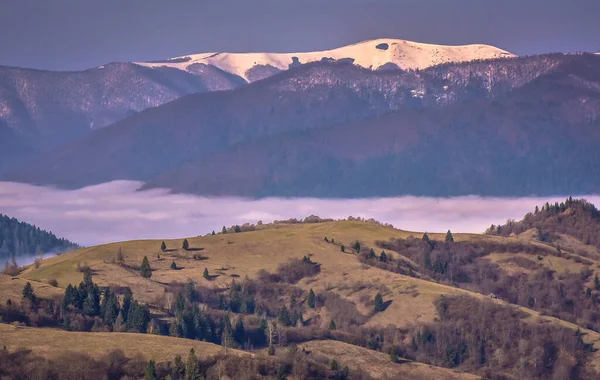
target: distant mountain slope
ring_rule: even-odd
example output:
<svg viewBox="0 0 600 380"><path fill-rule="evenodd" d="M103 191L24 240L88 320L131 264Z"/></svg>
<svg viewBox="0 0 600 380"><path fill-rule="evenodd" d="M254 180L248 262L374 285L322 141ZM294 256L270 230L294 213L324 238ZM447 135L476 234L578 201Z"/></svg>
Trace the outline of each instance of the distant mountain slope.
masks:
<svg viewBox="0 0 600 380"><path fill-rule="evenodd" d="M166 103L183 95L197 92L229 89L246 82L215 68L208 68L192 73L167 68L151 69L128 63L114 63L81 72L56 72L5 67L0 68L0 144L13 147L22 145L17 154L10 150L0 149L0 171L12 167L37 153L52 149L66 142L139 111Z"/></svg>
<svg viewBox="0 0 600 380"><path fill-rule="evenodd" d="M475 60L516 57L511 53L489 45L474 45L452 46L426 44L396 39L377 39L362 42L330 50L324 51L289 53L207 53L182 56L163 61L151 62L136 62L136 64L151 67L169 67L191 72L199 65L210 65L245 79L250 82L271 75L275 72L286 70L295 65L328 60L345 60L364 68L371 69L399 68L404 70L415 69L423 69L445 63L471 61Z"/></svg>
<svg viewBox="0 0 600 380"><path fill-rule="evenodd" d="M3 179L40 184L76 187L118 179L149 180L149 185L202 194L353 196L412 194L425 195L457 195L461 194L514 195L599 192L598 154L600 102L600 59L594 55L555 55L442 65L419 72L373 71L342 63L312 63L232 91L191 95L157 108L142 112L107 128L92 133L7 175Z"/></svg>
<svg viewBox="0 0 600 380"><path fill-rule="evenodd" d="M12 256L19 256L50 253L55 253L77 248L77 245L65 239L58 238L52 233L41 229L33 225L25 223L13 218L0 214L0 260L2 263Z"/></svg>
<svg viewBox="0 0 600 380"><path fill-rule="evenodd" d="M590 90L581 84L579 79L564 73L544 76L518 90L494 99L460 103L442 108L424 110L403 110L372 119L355 121L332 128L290 133L263 140L240 144L222 153L196 160L161 174L146 186L170 188L179 192L213 195L343 197L393 196L403 194L434 196L474 195L517 196L600 192L600 151L596 148L600 142L600 117L593 120L584 118L587 106L594 103L596 111L600 110L600 92Z"/></svg>

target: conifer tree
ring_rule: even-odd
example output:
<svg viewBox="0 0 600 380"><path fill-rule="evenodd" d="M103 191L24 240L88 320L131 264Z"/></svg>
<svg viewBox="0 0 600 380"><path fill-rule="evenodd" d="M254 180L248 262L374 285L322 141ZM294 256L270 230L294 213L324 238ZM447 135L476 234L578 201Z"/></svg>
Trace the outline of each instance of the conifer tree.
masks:
<svg viewBox="0 0 600 380"><path fill-rule="evenodd" d="M307 299L307 303L308 307L313 308L315 308L315 303L316 305L315 298L315 294L312 288L311 288L308 295Z"/></svg>
<svg viewBox="0 0 600 380"><path fill-rule="evenodd" d="M595 290L600 290L600 281L597 274L596 274L594 278L594 284Z"/></svg>
<svg viewBox="0 0 600 380"><path fill-rule="evenodd" d="M161 251L164 252L166 251L167 247L166 248L166 243L163 241L162 240L161 247Z"/></svg>
<svg viewBox="0 0 600 380"><path fill-rule="evenodd" d="M27 282L24 287L22 293L23 299L30 301L31 303L35 303L37 300L37 298L30 282Z"/></svg>
<svg viewBox="0 0 600 380"><path fill-rule="evenodd" d="M388 260L388 258L385 252L386 251L382 251L380 257L380 261L383 262L387 262Z"/></svg>
<svg viewBox="0 0 600 380"><path fill-rule="evenodd" d="M356 241L353 246L353 249L358 253L360 252L361 246L359 242L357 241Z"/></svg>
<svg viewBox="0 0 600 380"><path fill-rule="evenodd" d="M145 372L145 375L144 380L156 380L158 379L156 371L156 368L154 360L150 360L147 364Z"/></svg>
<svg viewBox="0 0 600 380"><path fill-rule="evenodd" d="M376 312L378 312L383 311L384 307L384 304L382 296L380 293L377 293L375 297L375 304L374 308Z"/></svg>
<svg viewBox="0 0 600 380"><path fill-rule="evenodd" d="M201 375L197 357L193 348L190 351L186 364L185 376L185 380L201 380Z"/></svg>
<svg viewBox="0 0 600 380"><path fill-rule="evenodd" d="M173 270L176 270L177 269L177 265L176 265L175 261L172 261L171 266L170 264L170 268Z"/></svg>
<svg viewBox="0 0 600 380"><path fill-rule="evenodd" d="M147 278L151 278L152 274L152 270L151 270L149 261L147 257L148 256L144 256L140 269L140 273L142 277Z"/></svg>
<svg viewBox="0 0 600 380"><path fill-rule="evenodd" d="M369 256L368 257L369 259L373 259L376 258L376 255L374 250L373 249L372 247L369 252Z"/></svg>
<svg viewBox="0 0 600 380"><path fill-rule="evenodd" d="M336 330L336 325L333 319L330 322L329 326L329 330Z"/></svg>
<svg viewBox="0 0 600 380"><path fill-rule="evenodd" d="M341 253L342 252L345 252L345 246L342 244L340 248Z"/></svg>
<svg viewBox="0 0 600 380"><path fill-rule="evenodd" d="M279 322L284 326L290 326L292 323L291 316L288 310L285 306L283 306L280 311L278 315Z"/></svg>
<svg viewBox="0 0 600 380"><path fill-rule="evenodd" d="M133 296L131 290L127 287L124 292L122 308L122 312L123 322L127 321L129 311L133 302Z"/></svg>
<svg viewBox="0 0 600 380"><path fill-rule="evenodd" d="M85 315L92 316L96 316L100 314L100 291L97 285L93 284L92 286L88 288L87 296L83 304L83 311Z"/></svg>
<svg viewBox="0 0 600 380"><path fill-rule="evenodd" d="M215 231L213 230L211 234L212 236L216 235Z"/></svg>
<svg viewBox="0 0 600 380"><path fill-rule="evenodd" d="M422 237L422 240L428 244L431 245L431 241L427 233L424 233Z"/></svg>
<svg viewBox="0 0 600 380"><path fill-rule="evenodd" d="M182 244L182 248L187 251L189 248L189 243L187 239L184 239L183 243Z"/></svg>
<svg viewBox="0 0 600 380"><path fill-rule="evenodd" d="M210 279L210 276L207 268L205 267L204 271L203 272L203 277L208 280Z"/></svg>
<svg viewBox="0 0 600 380"><path fill-rule="evenodd" d="M124 332L126 327L125 325L123 316L122 311L119 311L118 315L113 325L113 331L116 332Z"/></svg>
<svg viewBox="0 0 600 380"><path fill-rule="evenodd" d="M450 243L454 242L454 239L452 234L450 230L448 230L445 238L445 242Z"/></svg>
<svg viewBox="0 0 600 380"><path fill-rule="evenodd" d="M240 346L244 344L246 335L245 332L245 328L243 323L242 318L238 318L233 334L233 338Z"/></svg>
<svg viewBox="0 0 600 380"><path fill-rule="evenodd" d="M222 234L227 234L227 229L224 225L222 228Z"/></svg>

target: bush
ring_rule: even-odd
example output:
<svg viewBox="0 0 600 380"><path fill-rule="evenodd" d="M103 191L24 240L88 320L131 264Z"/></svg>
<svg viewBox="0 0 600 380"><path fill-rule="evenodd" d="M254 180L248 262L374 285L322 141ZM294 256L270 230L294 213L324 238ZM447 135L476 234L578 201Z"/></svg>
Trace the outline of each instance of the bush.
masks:
<svg viewBox="0 0 600 380"><path fill-rule="evenodd" d="M290 262L280 265L277 272L280 277L284 282L292 284L296 283L303 278L315 276L316 274L320 273L320 264L312 262L306 255L302 260L296 259L290 261Z"/></svg>

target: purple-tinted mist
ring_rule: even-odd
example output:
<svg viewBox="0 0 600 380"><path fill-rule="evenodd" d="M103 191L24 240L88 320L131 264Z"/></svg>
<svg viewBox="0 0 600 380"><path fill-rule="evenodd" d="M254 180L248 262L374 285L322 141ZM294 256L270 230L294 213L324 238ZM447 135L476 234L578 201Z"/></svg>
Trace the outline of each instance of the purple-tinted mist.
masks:
<svg viewBox="0 0 600 380"><path fill-rule="evenodd" d="M548 52L600 51L600 21L600 0L502 0L307 0L301 1L261 0L225 0L213 1L181 0L170 2L162 0L113 0L91 1L57 0L4 0L0 9L0 65L6 65L58 70L81 70L114 61L154 60L192 53L216 51L265 51L288 52L332 48L373 38L398 38L430 43L449 44L484 43L494 45L520 55Z"/></svg>
<svg viewBox="0 0 600 380"><path fill-rule="evenodd" d="M482 232L491 224L502 224L508 219L519 219L539 205L549 202L563 201L565 197L504 199L475 197L441 198L401 197L396 198L327 200L306 198L292 199L277 198L254 200L235 198L205 198L197 196L171 194L165 190L135 191L141 186L138 182L117 181L72 191L54 189L14 183L0 183L0 212L52 231L57 235L84 245L144 238L161 239L200 235L220 230L223 225L228 226L261 220L267 222L295 217L300 218L313 214L323 217L343 219L349 216L372 218L382 222L391 223L397 228L415 231L444 232L449 229L455 232ZM600 196L587 196L590 202L600 205Z"/></svg>

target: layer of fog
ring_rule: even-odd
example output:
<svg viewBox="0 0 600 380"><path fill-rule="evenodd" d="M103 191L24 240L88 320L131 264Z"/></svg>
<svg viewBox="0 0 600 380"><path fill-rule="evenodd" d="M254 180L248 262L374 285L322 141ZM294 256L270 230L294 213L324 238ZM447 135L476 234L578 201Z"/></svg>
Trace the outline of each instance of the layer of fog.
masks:
<svg viewBox="0 0 600 380"><path fill-rule="evenodd" d="M322 217L341 219L350 216L369 218L392 224L398 228L415 231L444 232L449 229L455 232L482 232L492 224L504 223L508 219L520 219L526 213L547 202L563 201L565 197L533 198L485 198L474 196L443 198L406 197L363 199L320 199L304 198L290 199L274 198L255 200L236 198L208 198L191 195L172 194L162 189L139 191L140 183L129 181L117 181L76 190L62 190L23 184L0 182L0 212L54 232L57 236L64 237L83 245L144 238L162 239L201 235L228 226L261 220L267 222L295 217L300 218L313 214ZM586 196L591 203L600 204L600 196Z"/></svg>

